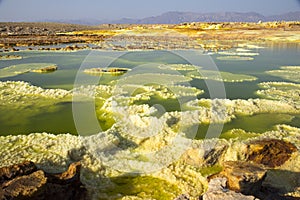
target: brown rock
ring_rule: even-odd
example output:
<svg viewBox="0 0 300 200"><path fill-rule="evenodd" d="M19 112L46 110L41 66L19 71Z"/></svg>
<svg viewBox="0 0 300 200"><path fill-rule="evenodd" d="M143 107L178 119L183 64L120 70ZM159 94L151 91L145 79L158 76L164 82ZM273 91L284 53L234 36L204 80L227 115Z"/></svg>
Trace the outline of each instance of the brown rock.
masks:
<svg viewBox="0 0 300 200"><path fill-rule="evenodd" d="M253 196L247 196L240 193L237 193L233 191L224 192L222 191L217 191L213 192L209 192L204 194L201 198L203 200L255 200L257 199Z"/></svg>
<svg viewBox="0 0 300 200"><path fill-rule="evenodd" d="M224 145L217 145L213 147L207 146L209 147L204 147L204 155L200 155L199 149L190 149L185 152L182 157L182 158L187 164L198 167L208 166L212 166L218 163L221 159L224 154L228 148L228 146Z"/></svg>
<svg viewBox="0 0 300 200"><path fill-rule="evenodd" d="M32 162L28 162L28 161L21 164L7 167L0 168L0 199L34 199L53 200L51 199L60 200L77 200L86 199L86 190L80 181L80 169L81 165L80 162L73 163L69 166L68 170L62 173L54 174L46 174L41 170L37 170L36 166Z"/></svg>
<svg viewBox="0 0 300 200"><path fill-rule="evenodd" d="M297 151L297 148L292 144L288 142L286 142L282 140L271 139L269 140L265 140L257 141L253 142L248 145L247 158L248 161L252 161L258 164L262 164L269 167L273 167L280 166L286 162L291 156L292 153Z"/></svg>
<svg viewBox="0 0 300 200"><path fill-rule="evenodd" d="M13 166L4 167L0 168L0 183L2 183L5 181L10 180L18 176L21 176L30 174L37 170L37 168L34 163L29 161L26 161L20 164L12 165Z"/></svg>
<svg viewBox="0 0 300 200"><path fill-rule="evenodd" d="M66 172L54 174L46 174L47 178L48 178L48 182L60 184L66 184L71 183L75 181L80 181L80 174L81 164L80 162L76 162L71 164L70 165Z"/></svg>
<svg viewBox="0 0 300 200"><path fill-rule="evenodd" d="M237 161L228 161L223 164L223 171L220 173L227 178L228 182L227 181L228 188L234 191L242 193L248 195L252 195L257 194L260 190L262 183L266 176L266 170L261 168L259 165L245 162Z"/></svg>
<svg viewBox="0 0 300 200"><path fill-rule="evenodd" d="M44 192L47 179L44 175L44 172L41 170L37 170L39 171L34 172L29 175L20 176L13 179L2 184L2 199L33 199L43 199Z"/></svg>
<svg viewBox="0 0 300 200"><path fill-rule="evenodd" d="M47 184L46 193L47 199L65 200L70 199L68 200L73 200L85 199L86 195L86 190L83 186L80 181L80 173L81 163L79 162L75 162L70 165L67 171L64 172L59 174L48 174L46 175L48 179Z"/></svg>
<svg viewBox="0 0 300 200"><path fill-rule="evenodd" d="M253 196L247 196L240 193L235 192L227 189L226 186L226 182L227 182L226 178L222 178L218 177L220 178L215 178L210 181L209 183L207 192L203 194L203 196L199 199L206 200L249 200L253 200L256 198Z"/></svg>
<svg viewBox="0 0 300 200"><path fill-rule="evenodd" d="M217 146L213 148L209 151L205 152L204 157L204 158L206 162L209 166L215 165L219 161L221 157L227 149L227 146L223 145L224 146Z"/></svg>

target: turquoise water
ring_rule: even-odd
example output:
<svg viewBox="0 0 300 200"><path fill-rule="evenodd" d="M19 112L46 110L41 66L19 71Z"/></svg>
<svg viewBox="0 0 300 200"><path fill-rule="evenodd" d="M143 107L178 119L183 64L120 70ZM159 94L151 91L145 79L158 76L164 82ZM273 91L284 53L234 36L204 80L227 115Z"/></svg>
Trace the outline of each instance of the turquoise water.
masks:
<svg viewBox="0 0 300 200"><path fill-rule="evenodd" d="M97 52L93 57L88 50L74 52L58 52L36 51L24 51L8 53L23 56L22 60L14 60L0 61L0 68L17 64L30 63L54 63L60 69L52 73L43 74L33 73L26 73L12 77L0 78L0 81L24 81L29 82L33 85L45 88L60 88L68 90L72 89L74 85L74 81L80 68L95 67L105 66L107 60L113 60L109 65L113 67L119 67L134 68L141 65L149 63L172 64L189 64L186 60L167 51L144 51L128 52L114 60L116 53L108 52ZM212 55L211 57L220 71L251 75L259 78L255 81L236 83L224 83L226 91L226 97L230 99L238 99L259 98L255 93L259 88L256 84L267 81L286 81L286 80L266 74L265 71L277 69L281 66L288 65L300 65L299 54L300 56L300 49L299 45L283 45L253 50L253 52L258 52L260 56L255 56L253 61L234 61L216 60L217 55ZM17 134L26 134L34 132L47 132L56 134L63 133L67 133L77 134L72 115L72 102L65 102L67 103L53 105L54 109L50 112L46 112L42 111L26 115L27 114L18 115L18 113L26 111L15 108L4 107L0 108L0 135ZM268 116L268 114L262 114L253 116L237 118L224 126L223 132L236 128L240 128L246 130L260 133L266 130L271 130L274 125L284 123L300 127L300 121L299 116L294 117L292 120L287 120L288 116ZM141 104L145 103L150 105L161 104L166 111L180 110L180 106L177 100L164 100L157 97L152 97L151 99L137 102L137 104ZM209 93L207 89L207 85L216 81L211 80L203 81L204 80L194 79L189 84L200 89L204 90L204 94L199 95L198 98L209 98ZM111 81L118 80L119 77L104 75L99 79L99 83L104 84L111 84ZM80 72L81 76L91 80L91 75L85 75ZM205 126L201 126L198 132L202 132L207 128ZM205 69L210 69L203 65L200 64ZM178 73L185 74L184 70ZM254 123L259 124L253 128ZM201 133L197 135L201 139Z"/></svg>

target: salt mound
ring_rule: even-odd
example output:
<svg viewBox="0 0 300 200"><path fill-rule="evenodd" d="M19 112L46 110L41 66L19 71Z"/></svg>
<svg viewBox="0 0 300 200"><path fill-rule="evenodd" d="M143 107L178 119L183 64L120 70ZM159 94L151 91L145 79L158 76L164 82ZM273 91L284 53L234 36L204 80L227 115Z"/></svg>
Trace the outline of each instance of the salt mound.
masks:
<svg viewBox="0 0 300 200"><path fill-rule="evenodd" d="M54 135L46 133L34 133L29 135L5 136L0 136L0 142L1 146L0 151L0 159L1 157L0 167L4 166L20 163L26 160L30 160L47 171L53 171L55 172L63 170L64 167L67 166L70 161L70 154L72 149L79 149L83 147L79 138L70 134Z"/></svg>
<svg viewBox="0 0 300 200"><path fill-rule="evenodd" d="M104 74L114 75L116 76L125 74L128 70L129 71L131 70L128 68L106 68L108 69L104 68L91 68L89 69L85 69L84 72L85 73L93 75L100 76Z"/></svg>
<svg viewBox="0 0 300 200"><path fill-rule="evenodd" d="M259 54L260 53L248 52L242 52L226 51L221 51L223 52L218 52L218 54L222 55L237 56L258 56Z"/></svg>
<svg viewBox="0 0 300 200"><path fill-rule="evenodd" d="M186 103L186 106L194 110L198 111L196 120L197 119L199 123L224 123L229 122L233 119L238 115L244 115L242 116L252 115L260 113L300 113L300 108L297 108L287 102L283 102L271 100L261 99L250 99L246 100L236 99L238 100L218 99L211 100L209 99L197 99ZM191 116L186 116L182 119L191 119ZM186 112L190 113L189 111Z"/></svg>
<svg viewBox="0 0 300 200"><path fill-rule="evenodd" d="M188 64L170 64L166 65L160 65L159 68L162 69L168 69L180 71L187 71L196 70L201 68L200 66L196 66Z"/></svg>
<svg viewBox="0 0 300 200"><path fill-rule="evenodd" d="M190 72L186 75L193 78L200 79L206 79L219 81L230 82L236 82L253 81L257 79L257 78L253 76L241 74L235 74L228 72L224 72L208 70L201 70L197 71Z"/></svg>
<svg viewBox="0 0 300 200"><path fill-rule="evenodd" d="M145 83L150 84L172 85L180 83L191 81L192 79L183 75L175 74L155 73L143 73L141 74L132 74L129 76L125 76L121 78L123 79L118 80L118 85L121 85L129 83L131 84L140 85L145 85Z"/></svg>
<svg viewBox="0 0 300 200"><path fill-rule="evenodd" d="M280 67L280 70L275 70L267 71L266 73L270 74L270 75L279 77L283 79L289 80L295 82L300 82L300 66L284 66Z"/></svg>
<svg viewBox="0 0 300 200"><path fill-rule="evenodd" d="M236 51L239 52L251 52L251 50L249 49L241 48L237 48Z"/></svg>
<svg viewBox="0 0 300 200"><path fill-rule="evenodd" d="M253 57L249 57L235 56L219 56L215 59L221 60L240 61L247 61L254 60L254 59Z"/></svg>
<svg viewBox="0 0 300 200"><path fill-rule="evenodd" d="M265 90L261 90L257 91L257 94L262 97L272 99L278 100L284 102L286 102L297 107L298 108L300 108L300 84L291 83L283 82L264 82L259 84L260 87L264 89Z"/></svg>
<svg viewBox="0 0 300 200"><path fill-rule="evenodd" d="M26 82L20 81L8 81L6 82L0 82L0 102L5 105L6 104L17 103L21 104L21 100L25 101L29 101L40 98L55 99L61 99L65 98L70 97L71 93L69 91L61 89L45 89L35 86L33 86Z"/></svg>
<svg viewBox="0 0 300 200"><path fill-rule="evenodd" d="M0 78L9 77L10 77L22 74L33 71L39 71L46 68L53 66L57 66L55 64L49 63L25 63L27 64L22 64L14 65L0 69Z"/></svg>
<svg viewBox="0 0 300 200"><path fill-rule="evenodd" d="M11 55L8 54L4 55L0 55L0 60L11 60L22 59L22 56L16 55Z"/></svg>
<svg viewBox="0 0 300 200"><path fill-rule="evenodd" d="M252 44L246 44L248 43L243 44L239 43L241 44L238 44L238 47L242 48L251 49L262 49L266 47L264 47Z"/></svg>

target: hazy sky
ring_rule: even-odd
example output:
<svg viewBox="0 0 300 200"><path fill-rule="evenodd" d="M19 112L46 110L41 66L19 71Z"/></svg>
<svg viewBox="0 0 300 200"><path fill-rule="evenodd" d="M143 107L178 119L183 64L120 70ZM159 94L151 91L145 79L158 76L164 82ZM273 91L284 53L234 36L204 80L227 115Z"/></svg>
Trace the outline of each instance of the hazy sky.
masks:
<svg viewBox="0 0 300 200"><path fill-rule="evenodd" d="M279 14L292 11L300 11L300 0L253 0L249 1L243 0L0 0L0 21L29 21L49 19L99 19L97 20L108 19L133 18L140 18L158 15L168 11L181 11L204 12L231 11L245 12L254 11L266 15Z"/></svg>

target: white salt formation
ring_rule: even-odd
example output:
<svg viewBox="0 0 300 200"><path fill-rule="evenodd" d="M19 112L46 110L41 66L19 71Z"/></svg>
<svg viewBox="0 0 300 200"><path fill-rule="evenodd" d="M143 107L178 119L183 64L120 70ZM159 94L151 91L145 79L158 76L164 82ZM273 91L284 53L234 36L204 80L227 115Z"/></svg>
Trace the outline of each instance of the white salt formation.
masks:
<svg viewBox="0 0 300 200"><path fill-rule="evenodd" d="M257 78L253 76L249 75L240 74L236 74L228 72L217 71L207 70L201 70L197 71L193 71L188 73L187 76L188 76L195 79L206 79L219 81L226 82L236 82L253 81L257 79Z"/></svg>
<svg viewBox="0 0 300 200"><path fill-rule="evenodd" d="M27 64L22 64L14 65L0 69L0 78L9 77L10 77L26 73L31 72L39 72L43 69L49 68L57 65L50 63L25 63Z"/></svg>
<svg viewBox="0 0 300 200"><path fill-rule="evenodd" d="M219 56L217 57L216 58L216 59L221 60L236 61L250 61L255 59L253 57L237 56Z"/></svg>
<svg viewBox="0 0 300 200"><path fill-rule="evenodd" d="M32 102L32 107L43 102L47 105L71 100L72 95L95 98L95 106L98 117L108 120L113 119L112 127L105 131L89 136L74 136L67 134L55 136L47 133L0 137L0 159L1 167L26 160L30 160L46 171L63 171L63 167L69 163L78 160L82 160L83 166L81 178L94 199L119 197L132 198L134 194L137 199L158 198L151 191L146 189L155 180L158 185L156 189L165 195L167 199L172 199L181 194L187 194L192 198L197 199L204 191L208 184L206 177L220 171L222 162L228 161L245 160L245 152L247 152L247 142L259 139L270 138L279 139L290 142L300 149L299 137L300 129L285 125L277 125L273 130L262 134L254 133L248 133L241 129L231 131L237 134L249 135L249 139L220 139L192 140L198 129L192 129L194 125L214 123L227 123L239 116L249 116L261 113L284 113L293 115L300 114L300 107L295 106L299 99L290 94L299 89L297 84L278 83L261 83L266 95L274 94L267 90L272 87L272 92L277 91L277 95L269 96L275 100L267 99L230 100L226 99L196 99L196 95L203 92L184 83L188 80L184 76L168 74L149 74L150 78L158 75L161 82L140 86L142 80L137 79L138 75L130 76L113 86L83 86L70 91L63 90L43 89L24 82L0 82L1 101L2 105L25 103ZM136 102L148 99L156 95L162 99L167 98L178 99L187 97L188 101L183 103L181 111L166 112L162 105L135 104ZM300 159L299 152L295 152L291 159L277 169L288 171L292 174L300 172ZM144 173L143 177L130 177L136 187L141 187L133 194L123 185L118 184L127 172L136 173ZM289 190L283 190L286 194L290 193L295 196L300 195L296 188L297 180L285 183ZM274 173L267 179L269 184L280 187L274 180L285 180L286 178L279 174ZM186 130L193 133L187 136ZM20 106L20 112L24 109ZM172 191L167 190L172 187ZM289 177L293 175L285 175Z"/></svg>
<svg viewBox="0 0 300 200"><path fill-rule="evenodd" d="M159 68L164 69L169 69L179 71L191 71L203 68L199 66L196 66L188 64L169 64L167 65L160 65Z"/></svg>
<svg viewBox="0 0 300 200"><path fill-rule="evenodd" d="M269 75L280 77L280 78L295 82L299 83L300 81L300 66L283 66L278 70L274 70L268 71L265 73L271 74Z"/></svg>
<svg viewBox="0 0 300 200"><path fill-rule="evenodd" d="M261 90L257 91L258 95L264 98L272 99L287 103L299 109L300 107L300 84L291 83L283 82L263 82L265 83L260 83L259 86L265 90Z"/></svg>
<svg viewBox="0 0 300 200"><path fill-rule="evenodd" d="M71 93L68 91L61 89L45 89L35 86L33 86L26 82L20 81L14 82L16 81L8 81L4 82L0 82L0 98L3 100L9 100L5 103L17 102L20 98L31 98L33 99L39 97L54 99L61 99L65 98L70 97Z"/></svg>
<svg viewBox="0 0 300 200"><path fill-rule="evenodd" d="M237 56L258 56L259 54L260 53L248 52L242 52L226 51L222 51L217 53L221 55Z"/></svg>

